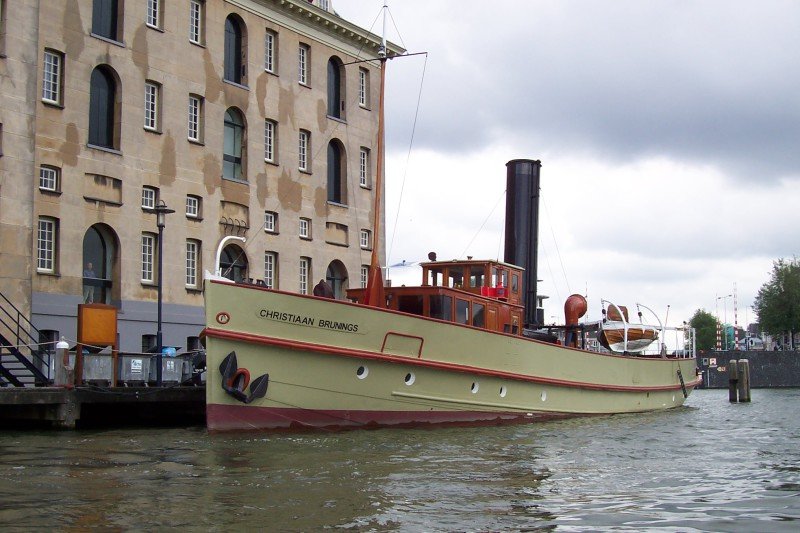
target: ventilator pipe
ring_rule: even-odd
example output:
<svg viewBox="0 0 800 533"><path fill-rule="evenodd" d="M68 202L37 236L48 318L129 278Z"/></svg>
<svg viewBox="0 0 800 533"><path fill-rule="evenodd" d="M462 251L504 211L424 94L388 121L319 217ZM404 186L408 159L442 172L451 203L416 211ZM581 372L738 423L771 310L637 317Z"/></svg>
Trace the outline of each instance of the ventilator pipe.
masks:
<svg viewBox="0 0 800 533"><path fill-rule="evenodd" d="M567 328L565 339L565 346L578 347L577 336L574 326L577 326L581 317L584 316L588 308L586 298L579 294L574 294L568 297L564 305L565 321Z"/></svg>

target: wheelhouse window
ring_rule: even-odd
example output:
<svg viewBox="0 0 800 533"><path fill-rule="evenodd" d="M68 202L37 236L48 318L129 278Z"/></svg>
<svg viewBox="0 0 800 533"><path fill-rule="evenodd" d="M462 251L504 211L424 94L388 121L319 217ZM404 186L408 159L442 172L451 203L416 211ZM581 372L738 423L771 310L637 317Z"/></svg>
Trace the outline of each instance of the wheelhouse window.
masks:
<svg viewBox="0 0 800 533"><path fill-rule="evenodd" d="M469 302L465 300L460 299L456 298L456 317L455 322L461 324L470 324Z"/></svg>
<svg viewBox="0 0 800 533"><path fill-rule="evenodd" d="M92 34L118 42L122 41L119 29L123 26L120 19L119 0L93 0L92 17Z"/></svg>
<svg viewBox="0 0 800 533"><path fill-rule="evenodd" d="M43 191L58 192L60 185L59 181L60 173L60 168L47 165L40 166L39 179L39 189Z"/></svg>
<svg viewBox="0 0 800 533"><path fill-rule="evenodd" d="M246 81L246 72L247 56L245 28L243 21L236 16L232 14L226 18L225 25L224 52L224 79L240 85L244 85Z"/></svg>
<svg viewBox="0 0 800 533"><path fill-rule="evenodd" d="M344 86L343 84L344 76L343 72L344 68L341 60L337 57L333 57L328 60L327 76L328 116L339 119L344 119Z"/></svg>
<svg viewBox="0 0 800 533"><path fill-rule="evenodd" d="M327 163L328 183L328 192L327 197L328 201L340 204L347 204L346 181L346 166L344 152L344 148L340 141L334 139L328 143Z"/></svg>
<svg viewBox="0 0 800 533"><path fill-rule="evenodd" d="M472 324L473 326L482 328L485 327L485 317L484 313L485 305L473 302L472 306L473 310Z"/></svg>
<svg viewBox="0 0 800 533"><path fill-rule="evenodd" d="M265 35L265 45L264 66L265 72L277 73L277 56L278 34L270 30L266 30Z"/></svg>
<svg viewBox="0 0 800 533"><path fill-rule="evenodd" d="M63 53L53 50L48 49L44 51L43 66L42 100L46 103L58 105L62 105L63 79L64 57Z"/></svg>
<svg viewBox="0 0 800 533"><path fill-rule="evenodd" d="M431 295L429 298L430 317L448 321L452 321L452 297L444 295Z"/></svg>
<svg viewBox="0 0 800 533"><path fill-rule="evenodd" d="M195 142L202 142L203 107L203 97L196 95L190 95L188 103L188 140Z"/></svg>
<svg viewBox="0 0 800 533"><path fill-rule="evenodd" d="M89 144L112 149L117 148L117 129L119 125L117 99L117 85L115 77L107 66L98 66L92 71L90 83Z"/></svg>
<svg viewBox="0 0 800 533"><path fill-rule="evenodd" d="M310 62L310 49L308 45L300 43L298 50L298 82L302 85L308 85L308 66Z"/></svg>
<svg viewBox="0 0 800 533"><path fill-rule="evenodd" d="M223 177L227 179L238 180L245 180L243 173L245 127L243 118L240 112L234 108L230 108L225 112L224 129Z"/></svg>
<svg viewBox="0 0 800 533"><path fill-rule="evenodd" d="M194 44L202 45L204 42L204 24L205 4L203 0L190 0L189 7L189 41Z"/></svg>
<svg viewBox="0 0 800 533"><path fill-rule="evenodd" d="M37 240L37 271L44 273L55 273L57 238L57 230L58 226L57 219L48 217L40 217L38 221Z"/></svg>

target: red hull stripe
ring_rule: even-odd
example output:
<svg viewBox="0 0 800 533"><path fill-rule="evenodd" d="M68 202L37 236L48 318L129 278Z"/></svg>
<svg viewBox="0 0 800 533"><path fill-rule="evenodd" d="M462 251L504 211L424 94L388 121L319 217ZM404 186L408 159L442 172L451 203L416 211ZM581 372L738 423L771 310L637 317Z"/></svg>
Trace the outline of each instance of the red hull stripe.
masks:
<svg viewBox="0 0 800 533"><path fill-rule="evenodd" d="M400 356L390 356L380 353L368 351L282 339L259 335L221 330L214 328L207 328L203 331L206 336L249 343L275 346L295 350L379 361L391 363L432 368L454 372L459 372L485 376L489 376L520 381L591 390L622 392L641 392L681 390L680 384L655 386L633 386L609 385L554 379L500 371L489 369L443 362L408 358ZM700 377L686 382L686 389L692 389L700 383ZM667 361L654 360L652 364L660 364Z"/></svg>
<svg viewBox="0 0 800 533"><path fill-rule="evenodd" d="M538 412L522 413L514 412L458 411L367 411L315 410L296 408L277 408L233 405L212 405L207 405L207 428L212 431L272 429L300 430L307 429L356 429L386 427L408 427L454 425L462 426L493 425L536 422L578 416L574 414Z"/></svg>

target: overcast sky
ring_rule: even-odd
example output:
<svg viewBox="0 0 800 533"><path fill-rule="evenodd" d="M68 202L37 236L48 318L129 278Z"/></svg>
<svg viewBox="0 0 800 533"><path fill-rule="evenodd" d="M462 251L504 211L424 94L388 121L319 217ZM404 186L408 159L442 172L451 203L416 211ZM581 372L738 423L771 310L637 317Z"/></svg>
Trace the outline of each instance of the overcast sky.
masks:
<svg viewBox="0 0 800 533"><path fill-rule="evenodd" d="M688 319L698 307L734 321L733 288L737 286L738 324L756 320L750 307L760 286L768 280L774 259L800 256L800 1L680 1L396 0L389 3L388 38L411 51L429 55L390 60L387 93L387 246L389 263L422 261L433 250L441 258L502 258L505 162L519 157L542 161L539 269L539 293L547 295L545 320L563 322L563 302L570 293L587 295L590 319L600 318L601 298L632 308L638 302L651 308L672 325ZM335 0L334 8L345 19L380 34L382 0ZM393 268L390 278L417 281L418 272ZM409 147L420 88L419 112L411 152Z"/></svg>

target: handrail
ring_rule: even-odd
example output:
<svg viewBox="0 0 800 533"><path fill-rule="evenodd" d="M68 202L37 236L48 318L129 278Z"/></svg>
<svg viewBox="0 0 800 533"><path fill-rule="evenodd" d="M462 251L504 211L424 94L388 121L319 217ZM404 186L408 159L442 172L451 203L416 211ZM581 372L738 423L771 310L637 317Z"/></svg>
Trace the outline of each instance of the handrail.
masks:
<svg viewBox="0 0 800 533"><path fill-rule="evenodd" d="M33 374L34 380L38 383L46 384L50 379L50 361L54 352L50 349L42 349L40 332L24 314L0 291L0 309L6 315L7 319L0 315L0 323L13 337L9 340L0 334L5 343L1 348L5 349ZM30 361L19 349L26 346L32 360L37 362L39 367L46 369L44 372ZM9 306L14 312L9 311ZM3 305L3 300L7 305Z"/></svg>

